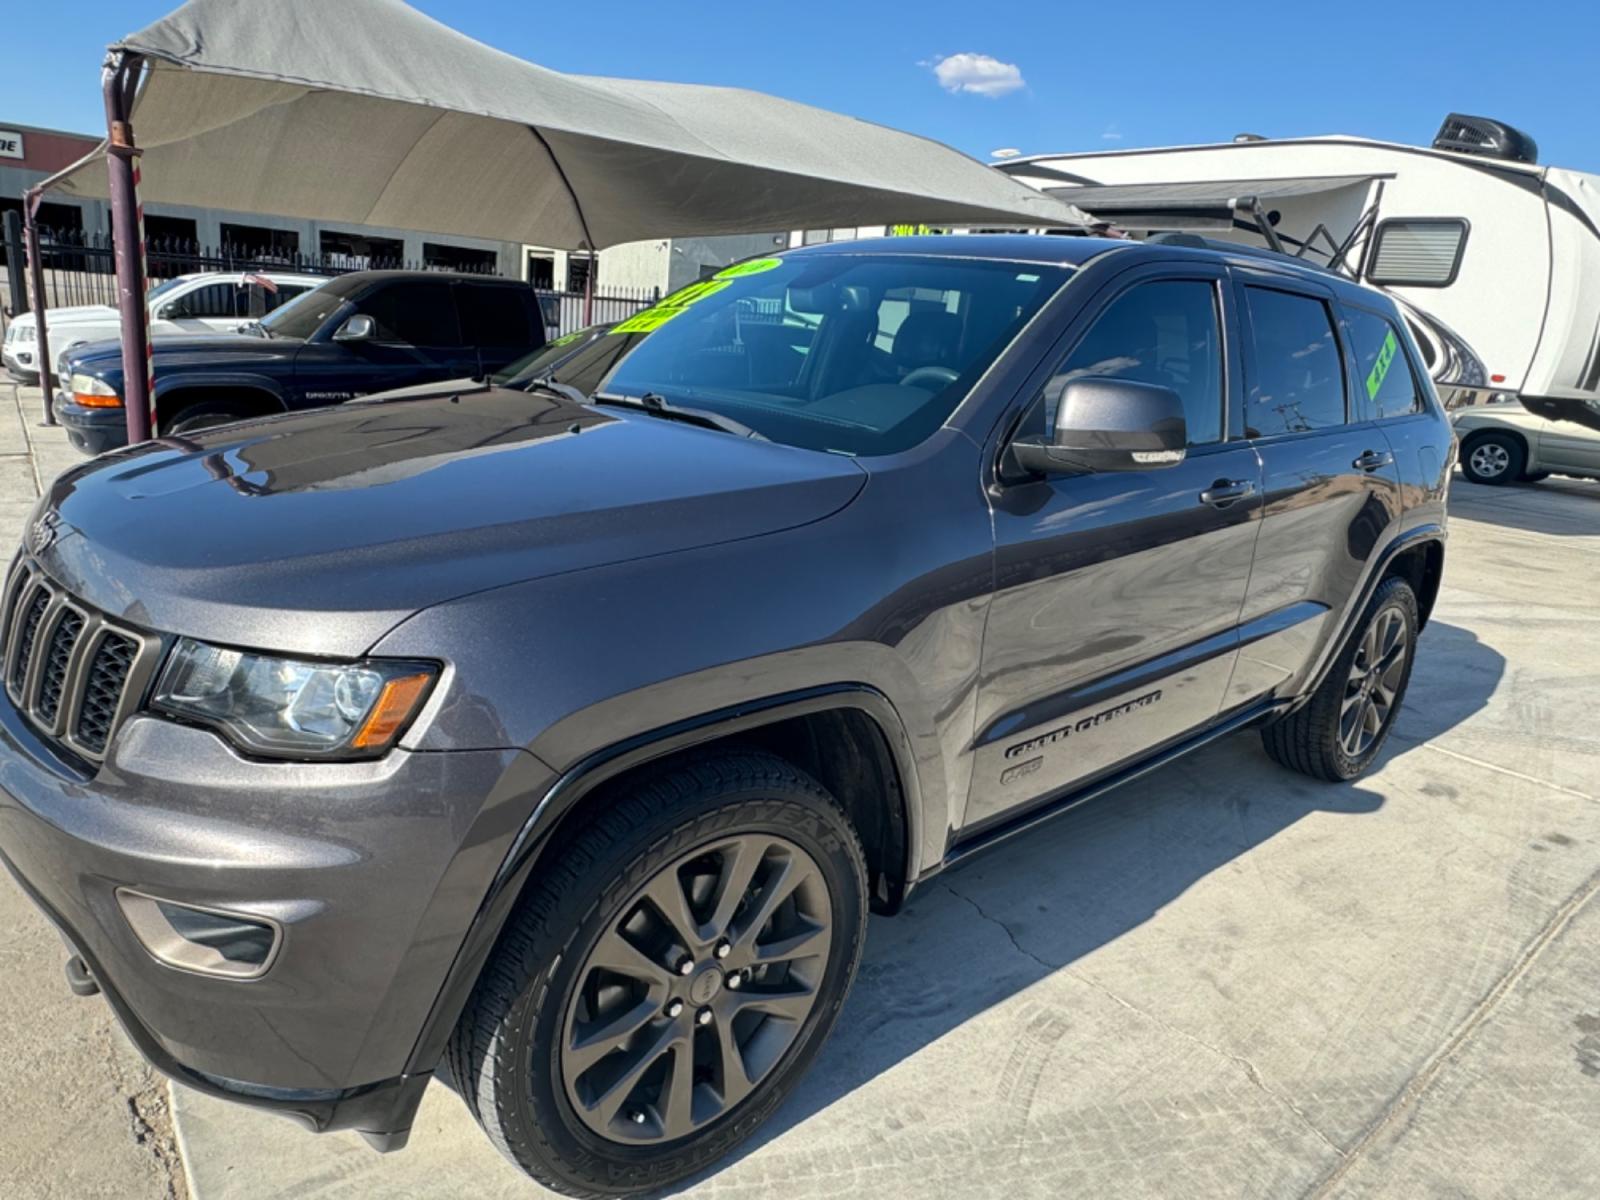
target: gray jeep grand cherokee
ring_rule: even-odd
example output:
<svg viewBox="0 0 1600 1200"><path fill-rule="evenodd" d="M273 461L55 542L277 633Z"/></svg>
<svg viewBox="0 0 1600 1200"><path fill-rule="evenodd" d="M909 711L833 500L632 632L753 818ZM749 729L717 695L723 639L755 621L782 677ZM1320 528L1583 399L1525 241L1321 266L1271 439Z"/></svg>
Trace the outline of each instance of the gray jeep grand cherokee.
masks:
<svg viewBox="0 0 1600 1200"><path fill-rule="evenodd" d="M824 1044L861 956L868 909L891 913L939 869L1218 736L1257 725L1273 759L1321 779L1346 780L1369 767L1390 731L1440 579L1452 436L1406 328L1387 299L1334 275L1242 249L988 235L833 244L740 264L595 337L575 361L517 384L461 384L142 443L68 471L41 504L5 588L0 749L0 847L11 870L70 941L73 985L102 992L152 1062L191 1086L398 1147L433 1074L447 1074L498 1148L537 1179L572 1194L628 1194L678 1181L722 1156L769 1117Z"/></svg>

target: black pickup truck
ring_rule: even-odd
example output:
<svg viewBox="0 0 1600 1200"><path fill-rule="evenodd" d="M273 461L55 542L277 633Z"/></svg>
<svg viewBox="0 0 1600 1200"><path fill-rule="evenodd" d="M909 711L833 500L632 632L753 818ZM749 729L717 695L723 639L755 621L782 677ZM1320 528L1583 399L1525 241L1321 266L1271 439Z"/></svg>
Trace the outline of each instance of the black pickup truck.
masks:
<svg viewBox="0 0 1600 1200"><path fill-rule="evenodd" d="M545 325L532 289L520 281L442 272L364 271L337 277L276 310L243 334L158 339L154 344L153 430L160 435L187 432L240 419L331 404L395 388L497 372L545 344ZM55 403L56 415L76 447L93 455L126 444L122 361L119 342L91 343L69 359Z"/></svg>

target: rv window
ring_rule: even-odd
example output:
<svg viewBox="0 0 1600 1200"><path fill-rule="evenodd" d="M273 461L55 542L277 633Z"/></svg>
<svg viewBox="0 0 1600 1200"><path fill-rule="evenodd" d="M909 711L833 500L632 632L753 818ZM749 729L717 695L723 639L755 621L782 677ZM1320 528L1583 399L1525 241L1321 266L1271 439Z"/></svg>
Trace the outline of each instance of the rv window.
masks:
<svg viewBox="0 0 1600 1200"><path fill-rule="evenodd" d="M1246 287L1254 349L1254 367L1246 402L1246 435L1254 438L1338 427L1346 422L1346 400L1343 361L1327 305L1315 297L1256 287Z"/></svg>
<svg viewBox="0 0 1600 1200"><path fill-rule="evenodd" d="M1367 274L1367 281L1378 284L1438 287L1450 286L1456 279L1468 230L1466 220L1452 218L1409 218L1382 220L1375 231L1372 256Z"/></svg>
<svg viewBox="0 0 1600 1200"><path fill-rule="evenodd" d="M1358 397L1364 397L1371 417L1375 419L1393 418L1421 411L1422 405L1420 392L1410 366L1401 334L1391 322L1380 315L1356 308L1348 308L1351 338L1357 361Z"/></svg>

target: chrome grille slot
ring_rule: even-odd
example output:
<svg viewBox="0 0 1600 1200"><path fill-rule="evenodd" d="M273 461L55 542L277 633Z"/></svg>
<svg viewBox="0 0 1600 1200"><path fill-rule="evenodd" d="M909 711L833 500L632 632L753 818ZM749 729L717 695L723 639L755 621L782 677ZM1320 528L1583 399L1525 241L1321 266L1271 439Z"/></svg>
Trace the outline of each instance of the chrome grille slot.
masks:
<svg viewBox="0 0 1600 1200"><path fill-rule="evenodd" d="M5 692L16 708L40 734L80 758L96 762L103 758L119 726L138 706L157 664L162 647L160 640L114 624L100 614L76 602L24 559L13 573L0 604L5 629L0 636L0 662Z"/></svg>

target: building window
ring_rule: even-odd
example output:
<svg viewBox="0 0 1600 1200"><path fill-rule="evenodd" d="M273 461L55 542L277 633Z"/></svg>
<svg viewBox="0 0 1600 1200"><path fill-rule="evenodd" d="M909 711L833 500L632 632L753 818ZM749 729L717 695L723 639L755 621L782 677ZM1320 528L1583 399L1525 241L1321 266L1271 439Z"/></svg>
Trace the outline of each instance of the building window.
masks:
<svg viewBox="0 0 1600 1200"><path fill-rule="evenodd" d="M1458 273L1469 225L1461 218L1402 218L1382 221L1375 230L1371 259L1367 274L1368 281L1377 284L1434 287L1445 287L1453 283Z"/></svg>
<svg viewBox="0 0 1600 1200"><path fill-rule="evenodd" d="M351 269L393 268L402 266L405 246L401 240L324 229L319 236L319 250L329 266Z"/></svg>
<svg viewBox="0 0 1600 1200"><path fill-rule="evenodd" d="M591 261L590 256L573 253L568 256L568 290L572 292L583 292L590 275ZM597 288L599 281L598 263L594 262L593 282Z"/></svg>
<svg viewBox="0 0 1600 1200"><path fill-rule="evenodd" d="M199 250L197 224L194 219L158 215L145 213L144 224L147 252L153 253L164 252L183 254L197 254Z"/></svg>
<svg viewBox="0 0 1600 1200"><path fill-rule="evenodd" d="M539 290L554 290L555 282L554 255L529 252L527 256L527 279L532 287Z"/></svg>
<svg viewBox="0 0 1600 1200"><path fill-rule="evenodd" d="M238 224L222 223L220 229L224 253L229 256L265 262L292 263L299 254L299 235L297 231Z"/></svg>
<svg viewBox="0 0 1600 1200"><path fill-rule="evenodd" d="M422 247L424 267L431 269L450 270L486 274L498 274L498 255L495 251L479 249L443 243L424 242Z"/></svg>

